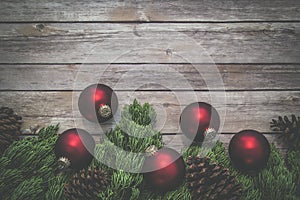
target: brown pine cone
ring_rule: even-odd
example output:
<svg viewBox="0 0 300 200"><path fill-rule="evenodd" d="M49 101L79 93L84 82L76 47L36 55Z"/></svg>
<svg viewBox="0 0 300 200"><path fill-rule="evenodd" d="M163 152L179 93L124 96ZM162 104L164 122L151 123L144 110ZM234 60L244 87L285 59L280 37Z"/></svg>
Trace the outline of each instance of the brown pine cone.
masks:
<svg viewBox="0 0 300 200"><path fill-rule="evenodd" d="M290 148L293 149L299 149L300 147L300 119L299 115L297 118L295 115L292 115L290 120L287 116L282 117L280 116L279 115L278 120L274 119L270 122L270 126L272 130L277 131L282 131L282 135L281 135L286 142L288 142Z"/></svg>
<svg viewBox="0 0 300 200"><path fill-rule="evenodd" d="M102 170L97 168L93 169L89 168L90 169L83 169L78 172L71 178L70 183L65 185L64 190L65 198L68 200L73 200L92 199L90 200L98 199L98 194L106 189L109 183L106 173Z"/></svg>
<svg viewBox="0 0 300 200"><path fill-rule="evenodd" d="M22 118L16 114L14 113L13 109L6 107L1 107L0 110L0 154L2 154L8 147L12 142L19 139L18 137L20 134L20 130L22 122L21 123Z"/></svg>
<svg viewBox="0 0 300 200"><path fill-rule="evenodd" d="M193 200L214 200L218 199L227 200L236 200L240 199L242 194L241 185L237 183L234 177L229 174L229 170L225 168L221 165L217 165L216 163L210 164L210 159L206 157L202 158L199 156L193 157L189 156L187 160L187 172L186 179L188 187L191 192Z"/></svg>

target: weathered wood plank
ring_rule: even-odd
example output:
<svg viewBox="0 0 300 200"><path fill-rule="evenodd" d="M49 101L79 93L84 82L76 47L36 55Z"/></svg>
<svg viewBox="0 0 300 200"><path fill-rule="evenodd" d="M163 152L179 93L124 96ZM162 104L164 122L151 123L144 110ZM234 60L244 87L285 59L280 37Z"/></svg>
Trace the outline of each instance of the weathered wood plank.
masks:
<svg viewBox="0 0 300 200"><path fill-rule="evenodd" d="M150 102L158 112L156 128L165 133L176 133L180 132L179 123L179 117L182 109L191 102L198 101L203 101L213 104L219 112L221 116L223 126L221 132L237 132L244 129L256 129L263 132L269 132L269 121L279 115L300 114L300 91L271 91L267 92L263 91L233 92L226 92L226 105L222 98L222 92L189 92L185 91L173 92L135 92L117 91L120 105L119 112L125 104L130 104L135 97L142 102ZM46 125L60 122L63 128L71 127L75 126L85 128L93 132L99 132L99 126L82 119L77 107L77 98L80 92L0 92L0 105L13 107L22 117L24 115L25 127L35 124ZM108 122L102 126L103 130L107 130L113 126L113 122ZM116 116L117 121L120 116L120 112ZM72 95L74 95L74 101L72 104Z"/></svg>
<svg viewBox="0 0 300 200"><path fill-rule="evenodd" d="M229 90L261 90L265 89L280 90L300 90L300 65L207 65L203 66L199 65L185 65L179 64L173 65L169 64L125 65L112 65L108 66L99 64L100 65L5 65L0 65L0 90L81 90L90 84L98 82L105 83L114 87L115 90L133 90L137 88L147 90L163 90L167 89L174 90L206 90L208 89L204 79L197 70L198 67L211 68L217 69L224 82L224 88L213 84L214 88L208 88L212 90L224 89ZM214 71L208 71L206 75L209 81L215 81L216 76ZM182 80L188 82L190 86L186 84L180 84L180 76Z"/></svg>
<svg viewBox="0 0 300 200"><path fill-rule="evenodd" d="M247 63L300 63L300 47L299 43L300 37L300 23L199 23L188 24L184 23L172 23L164 24L160 23L144 24L81 23L35 24L0 24L0 63L7 63L127 63Z"/></svg>
<svg viewBox="0 0 300 200"><path fill-rule="evenodd" d="M179 151L182 151L186 147L188 143L184 143L185 140L183 135L179 134L177 135L163 135L163 140L166 146L173 148ZM275 146L280 149L282 153L285 153L288 147L288 145L284 142L283 141L279 134L264 134L264 135L268 140L270 143L274 143ZM222 134L218 135L219 140L223 142L226 149L227 149L230 141L234 134Z"/></svg>
<svg viewBox="0 0 300 200"><path fill-rule="evenodd" d="M2 0L0 3L1 10L0 15L1 22L18 21L147 21L229 21L241 21L254 20L258 21L283 20L299 20L299 1L295 0L272 0L263 1L255 0L250 2L245 0L235 1L178 1L180 0L172 1L157 2L148 0L140 1L94 1L88 0L83 3L69 0L56 0L52 1L44 0L27 0L27 2L15 0Z"/></svg>
<svg viewBox="0 0 300 200"><path fill-rule="evenodd" d="M183 143L184 139L181 138L183 138L182 135L163 135L163 140L165 144L165 145L178 151L179 152L183 152L187 145ZM288 149L288 145L282 141L278 134L264 134L267 139L270 143L274 143L275 146L279 149L280 153L284 156L286 155ZM235 134L220 134L219 136L219 140L223 142L226 149L227 151L229 144L230 140L233 136Z"/></svg>
<svg viewBox="0 0 300 200"><path fill-rule="evenodd" d="M182 136L180 135L171 136L169 135L163 135L163 140L165 144L165 145L178 151L179 152L183 152L185 149L187 145L182 143ZM284 156L286 155L288 149L288 145L282 141L283 140L279 138L279 135L271 134L264 134L270 143L274 143L275 146L279 149L280 153ZM223 142L226 149L227 151L228 149L228 148L230 140L233 136L233 134L221 134L219 138L219 140Z"/></svg>

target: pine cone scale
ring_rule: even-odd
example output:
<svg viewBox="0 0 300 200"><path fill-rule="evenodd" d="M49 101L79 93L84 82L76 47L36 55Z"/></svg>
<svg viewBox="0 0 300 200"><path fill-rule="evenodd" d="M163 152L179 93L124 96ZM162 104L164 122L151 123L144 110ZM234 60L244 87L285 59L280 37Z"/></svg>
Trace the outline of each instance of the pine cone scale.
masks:
<svg viewBox="0 0 300 200"><path fill-rule="evenodd" d="M83 169L76 173L71 179L70 183L65 185L64 190L64 192L66 199L70 200L93 199L97 199L97 195L101 192L105 190L108 185L108 180L107 176L104 172L103 170L97 168L93 169L89 168L90 169Z"/></svg>
<svg viewBox="0 0 300 200"><path fill-rule="evenodd" d="M233 176L230 176L229 171L222 166L215 163L210 164L210 158L202 158L197 156L195 157L189 157L187 160L187 173L186 178L188 187L190 190L192 195L192 199L210 200L211 199L240 199L241 195L241 185L237 183Z"/></svg>
<svg viewBox="0 0 300 200"><path fill-rule="evenodd" d="M282 117L280 116L279 115L278 120L272 119L271 123L270 121L270 126L272 130L277 131L282 131L282 133L281 137L283 137L289 145L291 149L299 149L300 147L300 117L295 117L297 116L293 115L291 116L291 120L286 116Z"/></svg>

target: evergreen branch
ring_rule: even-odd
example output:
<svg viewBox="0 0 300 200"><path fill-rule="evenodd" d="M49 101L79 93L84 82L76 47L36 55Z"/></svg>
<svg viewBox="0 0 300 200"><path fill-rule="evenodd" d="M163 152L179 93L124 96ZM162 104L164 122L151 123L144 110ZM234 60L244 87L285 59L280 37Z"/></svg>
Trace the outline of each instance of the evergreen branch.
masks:
<svg viewBox="0 0 300 200"><path fill-rule="evenodd" d="M152 106L149 105L151 104L146 103L142 106L135 98L134 103L128 106L125 106L123 112L122 111L123 118L133 121L138 124L146 126L147 125L151 125L153 126L156 122L156 113Z"/></svg>
<svg viewBox="0 0 300 200"><path fill-rule="evenodd" d="M29 199L40 199L42 195L43 191L42 186L41 188L42 179L39 177L34 177L34 178L26 180L25 180L20 184L16 187L13 193L11 198L12 200Z"/></svg>
<svg viewBox="0 0 300 200"><path fill-rule="evenodd" d="M300 197L300 159L299 154L300 156L300 150L291 150L287 152L287 165L289 169L293 175L293 178L295 183L297 196Z"/></svg>
<svg viewBox="0 0 300 200"><path fill-rule="evenodd" d="M64 200L64 186L67 181L68 177L66 176L54 176L52 180L49 181L48 186L49 187L45 195L45 199L48 200Z"/></svg>
<svg viewBox="0 0 300 200"><path fill-rule="evenodd" d="M138 196L136 195L140 193L138 188L142 182L143 178L142 175L137 174L133 174L119 170L114 173L112 177L112 181L110 190L114 192L113 196L115 196L111 199L137 199Z"/></svg>
<svg viewBox="0 0 300 200"><path fill-rule="evenodd" d="M59 128L59 124L58 124L54 126L53 125L51 126L45 127L41 129L38 133L38 137L42 140L51 139L49 140L54 139L56 139L57 135L57 132Z"/></svg>
<svg viewBox="0 0 300 200"><path fill-rule="evenodd" d="M135 153L143 153L147 147L154 144L158 147L163 146L161 133L154 131L153 128L156 118L155 110L148 104L140 105L136 99L132 105L126 106L123 111L121 120L114 130L107 133L107 138L101 144L97 144L95 150L95 158L90 166L99 166L111 176L110 186L105 191L100 193L98 197L105 200L124 199L180 199L184 200L191 199L191 195L185 183L175 191L171 191L165 194L154 194L147 190L143 182L143 175L131 173L120 170L115 170L109 167L136 170L140 169L143 162L141 158ZM58 125L45 128L40 131L38 137L27 138L19 141L15 141L4 153L0 160L0 193L1 199L64 199L63 190L64 185L69 179L72 172L61 175L55 174L56 164L53 148L58 136L57 135ZM299 149L294 148L289 150L287 159L290 172L285 165L284 159L280 154L278 149L272 144L271 147L271 153L267 167L258 174L254 176L250 176L242 173L233 168L227 154L227 151L221 142L217 142L216 146L210 151L204 148L197 146L192 146L186 149L183 155L184 159L199 154L209 156L212 162L220 163L225 167L230 169L231 174L237 178L238 182L242 184L244 193L243 199L248 200L252 199L259 200L299 199L299 186L300 168ZM281 118L277 121L273 121L273 128L282 128L289 125L289 131L296 127L299 127L299 118L292 116L291 121L286 117ZM105 159L112 165L107 166L100 162ZM292 137L298 138L300 134L296 134ZM299 144L299 140L293 139L294 142ZM127 152L121 151L117 148L121 148Z"/></svg>
<svg viewBox="0 0 300 200"><path fill-rule="evenodd" d="M176 199L181 200L191 200L192 198L190 193L187 187L183 184L178 190L172 191L167 193L162 199L172 200Z"/></svg>
<svg viewBox="0 0 300 200"><path fill-rule="evenodd" d="M23 174L22 176L22 171L18 169L2 169L0 172L0 195L2 199L7 200L5 199L10 199L10 195L14 192L16 186L18 186L24 179Z"/></svg>
<svg viewBox="0 0 300 200"><path fill-rule="evenodd" d="M3 157L0 158L0 166L4 167L0 172L0 183L0 195L2 199L51 199L50 196L56 195L56 199L60 199L62 192L63 178L57 178L55 174L55 161L56 159L53 150L54 145L57 139L58 135L57 136L58 125L40 129L38 137L29 137L15 142L4 152ZM47 189L52 190L47 192Z"/></svg>

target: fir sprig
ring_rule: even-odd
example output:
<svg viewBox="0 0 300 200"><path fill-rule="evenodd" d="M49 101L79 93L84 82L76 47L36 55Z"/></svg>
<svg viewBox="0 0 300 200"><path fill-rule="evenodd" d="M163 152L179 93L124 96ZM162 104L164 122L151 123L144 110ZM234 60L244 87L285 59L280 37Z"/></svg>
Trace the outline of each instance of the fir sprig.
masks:
<svg viewBox="0 0 300 200"><path fill-rule="evenodd" d="M144 126L152 124L153 126L156 122L156 113L152 106L149 105L151 104L146 103L143 105L142 105L135 99L133 103L133 104L124 107L124 117L127 118L132 118L130 119L140 125L144 125Z"/></svg>
<svg viewBox="0 0 300 200"><path fill-rule="evenodd" d="M120 122L117 124L115 129L108 132L102 144L96 145L95 152L95 157L98 163L104 160L108 165L116 170L112 171L111 185L106 190L98 195L103 199L140 199L143 176L136 173L130 173L127 171L139 172L143 163L143 154L150 145L155 145L160 148L163 144L161 134L153 129L156 115L154 109L148 104L141 105L136 99L132 104L124 107Z"/></svg>
<svg viewBox="0 0 300 200"><path fill-rule="evenodd" d="M55 172L55 156L53 150L54 145L57 139L58 124L55 126L51 126L44 128L38 133L38 137L30 137L14 142L4 153L0 160L1 171L0 172L0 193L1 199L50 199L50 196L55 196L55 199L63 199L61 189L62 182ZM50 180L51 184L48 184ZM48 191L49 188L51 192Z"/></svg>
<svg viewBox="0 0 300 200"><path fill-rule="evenodd" d="M300 150L291 150L287 152L287 164L289 169L293 175L293 178L295 183L297 196L299 196L300 198Z"/></svg>

